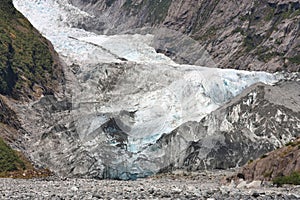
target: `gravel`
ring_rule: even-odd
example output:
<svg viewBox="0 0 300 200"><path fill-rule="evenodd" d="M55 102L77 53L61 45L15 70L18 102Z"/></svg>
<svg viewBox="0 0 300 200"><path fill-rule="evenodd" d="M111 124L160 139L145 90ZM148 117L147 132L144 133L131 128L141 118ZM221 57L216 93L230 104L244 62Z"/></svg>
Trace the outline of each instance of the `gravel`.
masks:
<svg viewBox="0 0 300 200"><path fill-rule="evenodd" d="M70 179L54 177L43 179L32 179L28 180L20 179L1 179L0 184L0 199L54 199L52 200L67 199L155 199L208 199L206 200L229 199L300 199L300 186L292 186L276 187L269 183L261 185L253 184L249 183L245 185L243 181L244 188L239 183L229 182L226 181L226 176L232 175L232 172L224 171L215 171L213 172L181 173L162 175L152 177L144 179L139 179L135 181L102 180L84 179Z"/></svg>

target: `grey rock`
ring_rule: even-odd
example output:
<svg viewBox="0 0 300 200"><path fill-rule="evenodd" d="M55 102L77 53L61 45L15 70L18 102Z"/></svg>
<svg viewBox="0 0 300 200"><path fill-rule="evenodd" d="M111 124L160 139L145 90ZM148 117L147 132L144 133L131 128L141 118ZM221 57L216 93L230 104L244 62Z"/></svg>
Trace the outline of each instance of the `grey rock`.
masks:
<svg viewBox="0 0 300 200"><path fill-rule="evenodd" d="M186 40L177 40L173 44L172 41L156 46L158 51L164 53L179 62L187 64L204 63L209 62L202 60L198 50L203 48L197 48L201 46L205 48L213 58L213 60L219 67L223 67L250 70L263 70L276 71L280 70L299 71L299 63L294 58L298 56L299 36L299 13L300 5L298 0L278 0L266 1L244 0L238 2L231 0L211 1L201 0L196 2L192 0L183 1L179 0L168 1L138 0L129 1L121 0L111 1L108 3L104 0L91 1L77 0L70 0L71 3L81 9L95 16L94 18L83 18L81 22L74 23L74 26L81 27L87 30L109 34L129 32L136 32L140 29L145 28L148 32L153 27L161 27L176 31L190 36L198 45L191 49L196 50L197 54L192 53L196 51L187 52L181 51L178 52L176 46L184 46Z"/></svg>

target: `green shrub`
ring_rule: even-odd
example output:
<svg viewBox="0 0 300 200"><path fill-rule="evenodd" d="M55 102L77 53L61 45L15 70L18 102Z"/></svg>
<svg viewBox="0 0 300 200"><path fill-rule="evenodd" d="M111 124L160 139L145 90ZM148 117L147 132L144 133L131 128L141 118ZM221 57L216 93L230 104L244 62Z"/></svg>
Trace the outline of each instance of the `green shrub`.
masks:
<svg viewBox="0 0 300 200"><path fill-rule="evenodd" d="M19 169L24 169L25 167L25 166L24 162L20 160L15 151L8 146L3 140L4 139L0 138L0 173L2 172L13 171Z"/></svg>
<svg viewBox="0 0 300 200"><path fill-rule="evenodd" d="M265 17L265 21L271 21L272 20L274 16L275 10L274 8L270 8L266 13Z"/></svg>
<svg viewBox="0 0 300 200"><path fill-rule="evenodd" d="M280 176L273 179L273 183L279 186L283 185L284 184L300 185L300 173L298 172L294 172L289 175L287 176Z"/></svg>
<svg viewBox="0 0 300 200"><path fill-rule="evenodd" d="M289 58L289 61L296 64L300 64L300 54L298 55L297 55L293 57Z"/></svg>
<svg viewBox="0 0 300 200"><path fill-rule="evenodd" d="M292 146L293 144L293 142L291 141L287 143L286 142L285 146Z"/></svg>
<svg viewBox="0 0 300 200"><path fill-rule="evenodd" d="M244 32L243 28L239 27L236 27L232 32L233 34L237 33L241 33L243 36Z"/></svg>
<svg viewBox="0 0 300 200"><path fill-rule="evenodd" d="M256 48L264 39L264 37L259 35L254 34L254 35L249 34L249 35L246 36L243 41L243 44L246 48L246 52L249 52Z"/></svg>
<svg viewBox="0 0 300 200"><path fill-rule="evenodd" d="M105 2L108 7L112 5L116 0L106 0Z"/></svg>

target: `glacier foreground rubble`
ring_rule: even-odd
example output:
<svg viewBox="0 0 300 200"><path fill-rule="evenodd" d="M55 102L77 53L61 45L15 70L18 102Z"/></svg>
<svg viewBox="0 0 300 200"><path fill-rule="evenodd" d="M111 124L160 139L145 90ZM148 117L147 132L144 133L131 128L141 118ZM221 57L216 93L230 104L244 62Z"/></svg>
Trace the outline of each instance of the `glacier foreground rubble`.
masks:
<svg viewBox="0 0 300 200"><path fill-rule="evenodd" d="M248 135L257 134L252 123L248 131L240 130L243 134L231 138L223 135L237 134L234 130L235 123L230 121L249 117L240 115L241 108L235 107L231 118L219 122L219 118L214 116L215 110L243 92L248 87L259 82L265 87L278 81L280 77L263 72L252 72L212 68L205 66L179 65L166 56L157 52L152 45L155 35L151 34L141 34L99 35L75 27L81 19L94 17L71 5L65 0L14 0L14 4L46 38L50 40L68 67L65 71L68 78L64 97L47 96L27 107L19 107L24 128L30 133L28 137L27 151L34 161L62 175L80 177L130 179L147 176L160 171L186 166L192 169L225 168L244 163L248 160L285 142L274 138L277 143L252 150L241 145L235 148L230 147L246 138L255 144L258 137ZM249 102L255 103L255 92ZM289 131L286 137L295 137ZM220 156L226 156L223 162ZM237 155L242 151L244 155Z"/></svg>

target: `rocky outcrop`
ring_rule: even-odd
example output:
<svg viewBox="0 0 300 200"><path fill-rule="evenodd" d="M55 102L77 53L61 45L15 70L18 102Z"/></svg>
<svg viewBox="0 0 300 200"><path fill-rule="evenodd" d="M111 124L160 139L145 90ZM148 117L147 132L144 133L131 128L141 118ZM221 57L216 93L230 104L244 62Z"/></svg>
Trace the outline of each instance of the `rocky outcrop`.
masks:
<svg viewBox="0 0 300 200"><path fill-rule="evenodd" d="M48 176L51 174L49 170L40 168L34 165L32 160L29 159L29 155L25 153L27 148L26 143L26 137L29 133L24 130L20 121L13 107L10 102L11 99L1 95L0 98L0 177L21 178L34 178Z"/></svg>
<svg viewBox="0 0 300 200"><path fill-rule="evenodd" d="M171 29L187 35L194 39L198 44L206 49L218 67L252 70L277 71L299 71L300 62L299 51L299 35L300 5L298 1L294 0L246 0L238 1L217 0L209 1L205 0L197 1L166 0L162 1L156 0L124 0L106 1L102 0L94 1L70 0L73 4L95 16L94 18L86 18L72 25L93 31L106 33L137 32L136 28L146 27L165 28ZM167 55L174 54L179 57L181 52L174 51L174 46L167 46L164 50ZM193 60L189 60L189 64L194 64ZM179 58L178 63L183 61Z"/></svg>
<svg viewBox="0 0 300 200"><path fill-rule="evenodd" d="M8 125L16 129L20 128L21 125L19 121L18 120L17 116L13 110L9 106L7 103L8 99L4 97L6 96L1 96L0 101L0 122Z"/></svg>
<svg viewBox="0 0 300 200"><path fill-rule="evenodd" d="M292 174L290 173L296 172L300 172L300 139L298 138L297 140L288 143L283 147L274 151L263 155L258 159L248 164L242 168L241 172L246 180L265 180L267 181L272 180L277 177L284 176L288 176Z"/></svg>
<svg viewBox="0 0 300 200"><path fill-rule="evenodd" d="M23 141L24 143L23 137L26 132L23 130L20 122L17 115L16 114L12 107L10 106L8 98L4 96L0 96L0 138L2 138L7 142L13 147L16 149L20 150L24 150L24 146Z"/></svg>

